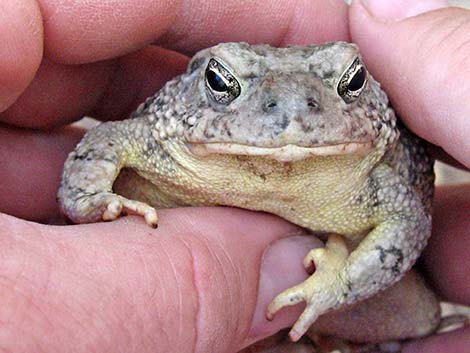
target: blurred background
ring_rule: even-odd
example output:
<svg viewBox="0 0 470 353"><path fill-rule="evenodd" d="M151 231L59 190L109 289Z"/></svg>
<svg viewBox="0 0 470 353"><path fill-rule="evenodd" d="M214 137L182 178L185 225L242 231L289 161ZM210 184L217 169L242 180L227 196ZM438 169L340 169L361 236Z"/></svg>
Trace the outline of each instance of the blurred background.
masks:
<svg viewBox="0 0 470 353"><path fill-rule="evenodd" d="M451 0L450 3L455 6L460 6L470 8L470 0Z"/></svg>

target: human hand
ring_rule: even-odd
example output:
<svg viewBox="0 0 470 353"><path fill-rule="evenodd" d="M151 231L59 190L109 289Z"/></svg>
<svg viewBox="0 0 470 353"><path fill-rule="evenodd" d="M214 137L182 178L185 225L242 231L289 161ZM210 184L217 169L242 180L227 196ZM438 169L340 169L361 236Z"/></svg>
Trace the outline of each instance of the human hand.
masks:
<svg viewBox="0 0 470 353"><path fill-rule="evenodd" d="M423 138L440 147L464 166L470 167L470 57L470 11L456 8L446 8L446 1L436 0L431 1L401 0L392 2L369 0L368 7L361 1L353 1L349 15L351 37L360 47L368 68L386 90L395 109L408 127ZM444 300L470 305L470 289L468 278L470 271L468 230L470 226L470 185L437 187L434 209L433 234L423 256L423 265L433 286ZM427 353L466 352L470 346L470 328L435 336L407 344L403 352L408 353L416 352ZM404 19L406 13L419 16ZM432 12L418 14L427 10L437 10Z"/></svg>
<svg viewBox="0 0 470 353"><path fill-rule="evenodd" d="M55 199L64 158L81 137L83 131L63 126L87 114L103 119L122 118L147 96L155 92L166 80L182 71L187 62L186 56L148 45L152 41L188 53L223 40L247 40L280 44L347 39L346 7L340 0L331 2L273 2L203 1L184 2L166 1L98 1L75 2L22 0L0 2L0 35L4 50L0 58L0 118L4 123L0 128L1 192L0 211L17 217L0 215L0 247L2 255L0 266L0 346L4 351L25 352L119 351L154 352L233 352L292 323L299 314L284 312L270 324L263 318L267 302L281 289L303 280L306 275L300 263L282 262L282 256L299 258L315 244L312 237L282 239L299 229L273 216L226 208L162 210L159 230L151 230L139 218L129 216L112 223L57 227L22 220L46 221L58 213ZM263 250L276 240L265 259L263 286L258 297L259 271ZM257 306L261 309L254 324L252 318ZM284 271L290 272L289 279L279 275ZM315 17L324 13L323 21Z"/></svg>
<svg viewBox="0 0 470 353"><path fill-rule="evenodd" d="M129 217L113 223L70 227L51 227L30 223L2 215L2 248L7 251L0 269L1 291L5 306L0 312L1 322L7 322L3 345L15 351L94 350L177 351L234 351L291 323L296 315L292 313L267 324L258 313L276 293L291 285L279 277L283 264L274 260L264 277L260 298L256 304L259 264L261 255L268 244L297 230L274 217L227 209L164 210L160 229L151 236L140 220ZM268 3L237 9L239 2L213 2L214 7L204 8L205 2L186 10L177 21L174 2L140 2L138 9L134 2L107 5L104 1L85 9L90 3L65 9L57 2L43 0L40 4L45 23L45 44L47 60L43 60L31 86L23 92L41 60L41 17L31 0L21 4L3 4L2 14L11 13L9 20L21 22L3 38L2 42L10 49L0 64L3 79L0 103L5 109L21 94L20 99L0 116L4 122L22 127L47 127L65 124L87 114L103 118L124 117L139 102L152 93L165 81L179 72L186 63L186 57L155 48L149 48L127 55L158 37L157 43L188 53L219 41L247 40L277 44L305 44L330 40L347 40L346 8L339 0L327 4L306 2L297 7L281 4L271 10ZM55 196L61 167L66 154L80 137L81 131L61 128L48 133L5 127L1 129L2 176L0 210L28 219L42 220L56 213ZM304 241L283 241L274 245L269 254L287 254L300 258ZM454 277L469 272L446 264L434 267L454 276L440 278L441 287L449 288L448 283L459 283ZM463 261L465 253L462 244L456 241L453 261ZM300 266L294 267L289 281L300 283L304 274ZM174 299L180 295L186 297L181 306ZM194 273L202 274L201 282L194 282ZM449 226L442 226L442 234L449 232ZM222 6L229 13L220 17ZM445 259L441 252L432 256ZM184 36L189 27L192 37ZM214 18L220 18L219 25L214 24ZM214 30L206 31L209 22ZM251 314L257 313L252 324Z"/></svg>

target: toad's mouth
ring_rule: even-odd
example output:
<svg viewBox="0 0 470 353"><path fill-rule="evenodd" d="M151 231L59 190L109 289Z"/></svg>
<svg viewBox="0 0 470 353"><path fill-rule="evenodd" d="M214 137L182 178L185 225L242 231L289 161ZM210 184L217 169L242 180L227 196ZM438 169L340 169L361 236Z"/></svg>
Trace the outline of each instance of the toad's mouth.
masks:
<svg viewBox="0 0 470 353"><path fill-rule="evenodd" d="M361 156L365 156L373 149L373 142L350 142L328 145L306 147L289 144L284 146L276 147L262 147L246 145L234 143L204 143L190 144L189 148L193 154L203 157L213 154L226 154L252 156L262 156L276 160L280 162L291 162L305 159L316 156L354 155Z"/></svg>

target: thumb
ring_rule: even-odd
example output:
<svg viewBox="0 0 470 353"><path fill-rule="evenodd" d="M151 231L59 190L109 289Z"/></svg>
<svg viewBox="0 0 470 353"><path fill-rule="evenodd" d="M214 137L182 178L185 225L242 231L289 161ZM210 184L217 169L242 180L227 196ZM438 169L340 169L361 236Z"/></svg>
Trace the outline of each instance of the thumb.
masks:
<svg viewBox="0 0 470 353"><path fill-rule="evenodd" d="M7 351L24 352L46 351L51 352L93 351L106 352L128 351L139 352L168 352L209 353L236 352L250 344L291 325L299 315L298 308L285 309L270 323L265 318L265 311L270 300L284 289L302 281L307 275L301 263L302 257L312 248L322 244L311 236L290 236L299 233L299 228L271 215L230 208L183 208L171 210L161 210L158 230L149 229L138 217L128 217L106 224L93 224L65 227L54 227L25 222L16 218L0 214L0 247L3 251L0 266L0 297L6 305L0 306L0 320L5 328L0 336L0 346Z"/></svg>
<svg viewBox="0 0 470 353"><path fill-rule="evenodd" d="M388 93L393 105L407 126L420 136L434 144L440 146L448 153L468 167L470 163L470 11L463 9L447 7L447 2L443 0L404 0L394 1L372 0L354 0L351 6L350 13L351 38L360 46L365 61L373 75L380 81Z"/></svg>

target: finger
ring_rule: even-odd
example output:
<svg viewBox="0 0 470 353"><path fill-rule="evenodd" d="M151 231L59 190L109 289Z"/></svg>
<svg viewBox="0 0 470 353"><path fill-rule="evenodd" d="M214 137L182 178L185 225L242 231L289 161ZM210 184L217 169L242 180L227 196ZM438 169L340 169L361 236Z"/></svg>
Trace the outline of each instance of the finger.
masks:
<svg viewBox="0 0 470 353"><path fill-rule="evenodd" d="M97 0L68 2L66 6L62 0L38 0L44 18L45 52L48 57L58 62L72 64L81 64L109 59L126 54L141 48L163 33L167 31L181 10L182 1L164 0L125 1Z"/></svg>
<svg viewBox="0 0 470 353"><path fill-rule="evenodd" d="M176 52L153 46L151 46L119 59L118 69L114 74L110 83L101 100L93 109L90 113L93 116L106 120L127 117L141 103L148 97L156 93L158 89L171 79L185 71L188 61L187 57Z"/></svg>
<svg viewBox="0 0 470 353"><path fill-rule="evenodd" d="M181 15L165 35L157 39L157 42L174 49L190 54L200 49L220 42L235 41L245 41L251 43L265 43L281 46L289 44L303 45L341 40L345 40L349 38L347 23L347 7L344 1L338 0L329 1L313 0L256 1L252 0L243 2L235 0L215 1L204 1L193 0L184 7Z"/></svg>
<svg viewBox="0 0 470 353"><path fill-rule="evenodd" d="M0 55L0 112L4 110L14 102L31 81L41 61L43 48L42 44L43 36L41 15L38 6L34 0L20 0L16 1L0 1L0 41L2 48Z"/></svg>
<svg viewBox="0 0 470 353"><path fill-rule="evenodd" d="M291 306L283 308L281 311L277 312L273 320L268 320L266 316L267 311L272 313L280 308L277 308L271 311L273 300L277 296L284 291L297 285L307 279L308 275L303 266L301 259L312 249L321 247L324 244L318 239L311 236L309 237L299 236L297 237L289 237L273 243L266 249L261 266L258 297L249 338L245 345L255 342L256 338L269 336L271 332L276 332L285 327L287 322L292 324L299 318L304 308L303 306Z"/></svg>
<svg viewBox="0 0 470 353"><path fill-rule="evenodd" d="M470 228L470 189L470 185L448 186L436 188L433 218L433 232L428 245L423 254L423 264L432 286L444 300L470 305L470 288L468 280L470 273L470 261L468 255L470 251L470 240L467 233Z"/></svg>
<svg viewBox="0 0 470 353"><path fill-rule="evenodd" d="M112 119L125 118L147 97L155 93L165 82L183 71L187 62L187 58L181 54L155 47L149 47L119 59L90 64L78 65L70 65L58 64L48 60L43 61L36 76L30 85L18 100L8 109L0 115L2 121L18 126L34 128L48 128L69 123L78 120L88 114L105 120Z"/></svg>
<svg viewBox="0 0 470 353"><path fill-rule="evenodd" d="M272 242L299 230L290 224L270 215L228 208L188 208L162 211L158 230L150 229L140 218L128 217L112 223L62 227L41 226L0 215L0 244L3 250L0 271L0 292L3 304L0 314L4 329L2 333L2 347L7 350L19 351L7 345L21 344L21 351L37 351L39 346L44 351L70 351L87 341L87 351L114 352L123 347L131 347L138 352L235 352L242 348L247 339L257 298L260 263L264 249ZM281 248L286 257L307 250L291 241ZM282 268L275 264L267 270L274 282L282 282ZM300 262L292 277L300 277L304 272ZM277 332L272 329L264 332L271 334ZM284 327L292 323L285 321Z"/></svg>
<svg viewBox="0 0 470 353"><path fill-rule="evenodd" d="M66 6L59 0L39 0L45 21L45 49L48 56L56 61L76 64L108 59L134 51L155 40L168 46L187 53L224 41L237 41L262 42L275 44L286 43L309 43L328 40L347 39L346 4L340 0L328 1L312 0L258 1L216 0L210 1L194 0L190 1L146 0L137 2L129 0L124 1L94 0L83 2L72 2Z"/></svg>
<svg viewBox="0 0 470 353"><path fill-rule="evenodd" d="M388 93L395 108L406 124L417 134L443 149L466 166L470 168L470 121L467 114L470 109L470 71L468 61L470 54L470 11L456 8L442 9L403 19L404 15L414 15L422 11L442 7L446 2L442 0L425 1L405 0L392 2L369 0L369 6L362 5L365 1L355 0L350 11L350 24L352 39L359 44L367 64L374 76L381 82Z"/></svg>
<svg viewBox="0 0 470 353"><path fill-rule="evenodd" d="M463 352L467 352L470 345L470 328L466 328L447 333L436 335L406 344L403 349L403 353L442 353Z"/></svg>
<svg viewBox="0 0 470 353"><path fill-rule="evenodd" d="M59 214L56 197L63 165L69 151L73 149L83 135L83 131L76 129L66 128L52 132L40 132L28 130L0 127L0 159L1 163L0 174L0 211L9 214L26 219L40 221L46 221L51 218L55 217Z"/></svg>
<svg viewBox="0 0 470 353"><path fill-rule="evenodd" d="M114 65L106 62L76 66L64 65L45 60L41 65L34 79L16 102L0 115L0 119L6 123L22 127L37 128L51 128L57 125L67 124L82 117L97 104L107 88L113 73Z"/></svg>
<svg viewBox="0 0 470 353"><path fill-rule="evenodd" d="M118 60L112 59L98 63L75 66L60 64L50 60L43 62L36 78L17 103L0 116L1 120L19 126L37 128L48 128L69 123L87 114L106 119L116 119L125 117L148 96L155 93L167 80L183 71L187 61L184 56L158 48L150 47ZM250 2L235 2L229 3L220 1L204 2L208 7L207 12L194 1L181 15L181 19L167 26L175 29L173 34L167 34L160 42L188 53L217 42L241 39L276 44L302 44L347 38L346 7L341 0L325 3L320 1ZM143 7L151 14L157 10L156 1L139 2L139 8L135 9L135 2L119 2L114 4L121 8L111 19L108 13L110 4L106 1L98 1L92 7L90 2L74 2L64 11L62 2L50 0L41 1L46 19L46 45L55 61L78 63L101 60L123 54L142 46L138 37L129 34L138 29L144 37L156 38L159 32L154 28L161 16L168 16L158 12L152 17L151 26L138 16ZM191 38L181 38L181 26L191 26ZM124 26L112 26L107 21L120 20ZM290 25L283 29L279 26L279 20ZM222 30L216 31L208 29L218 24ZM96 21L99 11L103 12L102 20ZM125 8L132 6L128 15L124 16ZM240 28L241 22L246 23L250 28ZM275 24L273 17L281 17ZM278 6L288 10L277 11ZM289 17L294 9L296 15ZM178 2L173 2L173 7L177 7ZM256 6L258 13L251 11Z"/></svg>

